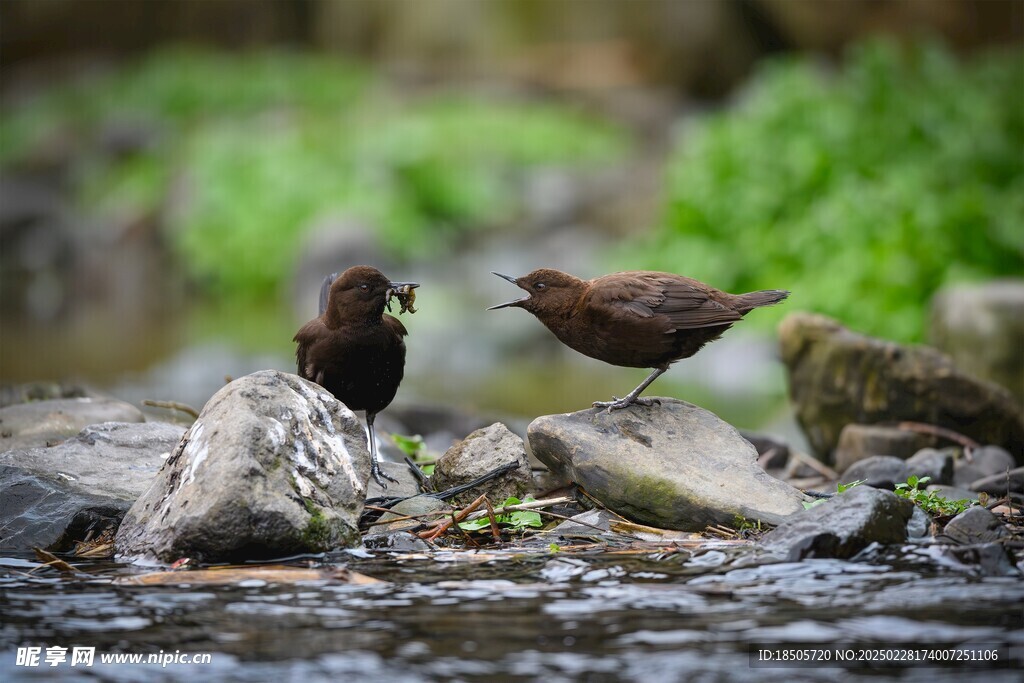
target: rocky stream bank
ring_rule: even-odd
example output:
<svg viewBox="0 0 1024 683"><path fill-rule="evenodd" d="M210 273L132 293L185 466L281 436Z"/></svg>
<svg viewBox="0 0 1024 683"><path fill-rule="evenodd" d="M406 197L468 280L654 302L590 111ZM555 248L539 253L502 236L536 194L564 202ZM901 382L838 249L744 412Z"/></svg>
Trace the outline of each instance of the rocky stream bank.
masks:
<svg viewBox="0 0 1024 683"><path fill-rule="evenodd" d="M400 480L384 491L368 478L370 463L361 420L321 388L289 373L266 370L233 380L213 396L190 424L150 421L135 407L108 397L85 395L16 402L0 409L0 545L14 564L96 581L148 586L191 584L240 585L312 581L319 585L371 586L397 581L411 559L464 563L460 580L479 581L512 558L534 558L527 574L542 585L602 576L617 586L630 575L623 558L645 559L636 576L674 582L664 563L681 557L688 577L700 566L728 583L746 571L802 576L818 562L839 562L837 578L872 566L897 578L903 565L929 576L954 576L984 582L1009 580L1019 589L1024 557L1022 412L1008 391L960 371L940 352L861 337L819 316L796 314L781 326L781 340L795 411L815 453L811 456L771 435L742 432L692 403L670 398L612 413L596 409L537 417L526 426L426 410L391 414L392 434L421 434L422 438L381 436L388 473ZM1021 624L1007 611L991 637L1018 649ZM422 429L428 412L447 434L463 429L461 440ZM115 557L118 575L95 568ZM1011 590L998 599L1020 600L1024 592ZM22 387L4 396L30 396L35 391ZM430 564L416 576L430 583Z"/></svg>

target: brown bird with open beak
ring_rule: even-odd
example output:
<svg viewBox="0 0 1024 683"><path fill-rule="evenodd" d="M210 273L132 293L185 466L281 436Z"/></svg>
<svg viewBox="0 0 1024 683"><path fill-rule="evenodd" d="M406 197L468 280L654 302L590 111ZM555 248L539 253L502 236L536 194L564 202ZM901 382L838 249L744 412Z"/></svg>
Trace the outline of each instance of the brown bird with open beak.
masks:
<svg viewBox="0 0 1024 683"><path fill-rule="evenodd" d="M707 343L716 339L753 309L778 303L788 296L788 290L768 290L736 295L723 292L691 278L669 273L646 271L620 272L586 281L555 269L538 269L520 278L494 273L526 291L528 296L489 308L520 307L533 314L563 343L580 353L616 366L654 368L653 372L637 387L623 398L592 404L610 410L622 409L634 403L651 406L651 399L642 399L638 396L675 361L692 356Z"/></svg>
<svg viewBox="0 0 1024 683"><path fill-rule="evenodd" d="M338 275L334 274L326 278L321 288L319 316L305 324L295 335L297 368L300 376L325 388L350 409L365 411L372 462L372 476L385 489L384 479L396 481L381 471L376 446L374 423L376 414L391 403L404 376L406 327L396 318L384 313L392 296L420 286L410 282L392 282L376 269L368 266L355 266Z"/></svg>

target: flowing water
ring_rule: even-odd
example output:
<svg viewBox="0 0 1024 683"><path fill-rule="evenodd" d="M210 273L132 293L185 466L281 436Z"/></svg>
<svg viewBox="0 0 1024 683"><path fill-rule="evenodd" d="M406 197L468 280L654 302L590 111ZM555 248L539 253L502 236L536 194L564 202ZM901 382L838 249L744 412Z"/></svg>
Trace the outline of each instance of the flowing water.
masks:
<svg viewBox="0 0 1024 683"><path fill-rule="evenodd" d="M117 583L145 569L103 562L77 565L87 573L68 579L50 571L27 573L37 564L22 557L0 560L0 680L73 680L84 676L106 680L557 681L966 680L1018 681L1024 658L1024 584L1019 577L977 577L971 567L937 563L925 547L900 553L897 561L872 560L777 562L744 545L711 542L690 550L551 551L546 545L497 550L406 553L363 550L324 557L292 559L292 565L340 565L382 581L365 586L329 579L274 584L254 577L228 586L190 585L136 586ZM850 663L784 668L754 668L749 651L781 643L849 648L974 645L999 651L999 661L944 664L917 662L889 668ZM96 647L94 666L17 667L17 647ZM212 653L209 664L100 664L101 653L175 653Z"/></svg>

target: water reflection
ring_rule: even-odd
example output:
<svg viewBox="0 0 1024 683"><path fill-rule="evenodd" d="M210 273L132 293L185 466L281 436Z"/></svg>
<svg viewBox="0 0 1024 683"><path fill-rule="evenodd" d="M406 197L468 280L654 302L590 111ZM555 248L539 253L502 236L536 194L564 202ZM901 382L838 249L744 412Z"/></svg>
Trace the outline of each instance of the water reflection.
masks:
<svg viewBox="0 0 1024 683"><path fill-rule="evenodd" d="M727 680L834 680L835 671L749 669L747 646L767 642L946 644L982 642L1016 647L1014 660L984 671L985 680L1007 680L1022 663L1024 584L1014 577L972 580L947 572L828 560L776 564L730 548L705 552L615 557L611 554L567 556L530 552L449 553L441 557L377 555L345 559L350 568L388 581L364 587L317 581L287 585L256 583L197 591L186 586L133 587L110 584L111 578L139 571L128 567L94 565L89 580L64 580L28 577L16 563L6 563L0 583L0 604L4 617L0 638L0 673L5 677L72 678L68 666L47 671L12 667L14 647L27 644L96 646L98 652L213 652L215 662L201 671L204 679L243 680L291 679L500 680ZM951 680L957 672L948 668L917 668L874 673L872 680ZM110 680L152 680L153 670L139 664L92 671ZM169 681L195 677L186 668L170 666L158 672Z"/></svg>

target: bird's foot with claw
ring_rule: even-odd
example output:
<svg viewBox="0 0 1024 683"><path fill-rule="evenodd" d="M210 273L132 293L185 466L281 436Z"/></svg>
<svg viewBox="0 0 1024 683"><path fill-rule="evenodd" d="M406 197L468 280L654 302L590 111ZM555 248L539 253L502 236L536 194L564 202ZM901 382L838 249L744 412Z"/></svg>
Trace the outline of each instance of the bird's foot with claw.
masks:
<svg viewBox="0 0 1024 683"><path fill-rule="evenodd" d="M384 479L394 483L398 483L398 479L394 478L382 471L378 463L375 461L372 465L371 474L373 478L382 489L387 489L387 484Z"/></svg>
<svg viewBox="0 0 1024 683"><path fill-rule="evenodd" d="M635 397L633 398L628 397L620 399L613 396L613 400L606 402L599 401L592 403L593 407L606 408L608 413L628 407L634 404L650 407L656 404L660 405L660 401L656 399Z"/></svg>

